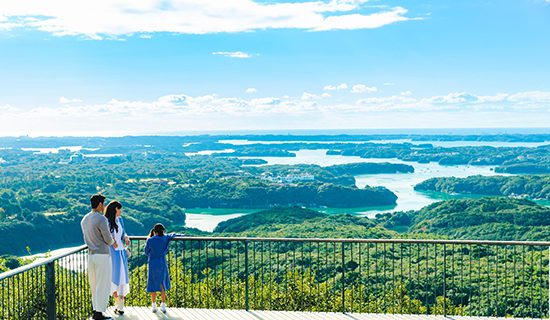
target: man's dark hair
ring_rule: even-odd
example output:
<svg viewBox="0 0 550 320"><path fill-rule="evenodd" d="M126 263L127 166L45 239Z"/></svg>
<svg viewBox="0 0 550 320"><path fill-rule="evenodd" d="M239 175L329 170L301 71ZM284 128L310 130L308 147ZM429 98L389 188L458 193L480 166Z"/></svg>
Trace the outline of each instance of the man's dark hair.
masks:
<svg viewBox="0 0 550 320"><path fill-rule="evenodd" d="M91 198L90 200L92 209L93 209L97 208L100 203L104 203L105 199L106 199L103 195L99 194L94 194Z"/></svg>

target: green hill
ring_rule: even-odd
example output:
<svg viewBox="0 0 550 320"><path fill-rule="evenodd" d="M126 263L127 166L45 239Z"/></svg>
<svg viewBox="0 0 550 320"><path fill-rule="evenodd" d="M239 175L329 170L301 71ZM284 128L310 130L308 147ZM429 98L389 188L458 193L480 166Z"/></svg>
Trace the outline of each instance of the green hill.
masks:
<svg viewBox="0 0 550 320"><path fill-rule="evenodd" d="M497 197L489 197L480 199L452 200L435 203L411 214L411 224L408 231L415 233L427 233L447 236L451 238L462 239L520 240L537 240L546 241L550 240L550 207L542 206L528 200Z"/></svg>
<svg viewBox="0 0 550 320"><path fill-rule="evenodd" d="M290 224L301 223L308 219L312 219L326 216L326 214L311 210L299 207L280 207L253 213L237 218L232 219L219 223L214 231L215 233L230 232L244 232L256 228L260 226L285 223Z"/></svg>
<svg viewBox="0 0 550 320"><path fill-rule="evenodd" d="M502 196L525 195L533 199L550 199L550 175L543 175L539 176L535 175L515 176L482 176L478 175L465 178L446 177L432 178L415 185L415 190L426 191L434 191L448 193L493 195Z"/></svg>
<svg viewBox="0 0 550 320"><path fill-rule="evenodd" d="M276 208L247 215L220 223L214 232L226 235L229 233L236 233L240 236L270 237L325 238L384 238L401 237L398 233L388 230L376 225L374 221L368 218L344 214L336 215L330 215L311 210L298 207L288 207L286 208Z"/></svg>

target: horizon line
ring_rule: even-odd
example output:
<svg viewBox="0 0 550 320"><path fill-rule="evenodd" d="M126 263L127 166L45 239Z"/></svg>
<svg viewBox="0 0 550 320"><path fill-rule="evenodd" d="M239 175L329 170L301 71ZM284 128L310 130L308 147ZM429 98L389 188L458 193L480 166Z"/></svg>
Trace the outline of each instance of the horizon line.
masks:
<svg viewBox="0 0 550 320"><path fill-rule="evenodd" d="M524 134L532 135L539 134L550 134L550 127L462 127L456 128L440 127L438 128L385 128L367 129L361 128L339 129L266 129L260 130L254 129L232 130L192 130L178 131L156 132L130 133L125 134L109 133L105 135L89 134L69 134L65 135L49 134L41 134L35 135L31 134L17 135L10 134L4 135L0 134L0 138L108 138L131 137L170 136L185 136L210 135L214 136L223 135L324 135L339 135L390 134L398 134L402 135L411 134L429 135L434 134L439 131L456 131L454 132L440 132L436 134L455 135L479 135ZM476 130L483 131L478 133L468 133L464 131L474 131ZM428 132L433 130L433 134ZM496 132L486 132L488 131L498 131Z"/></svg>

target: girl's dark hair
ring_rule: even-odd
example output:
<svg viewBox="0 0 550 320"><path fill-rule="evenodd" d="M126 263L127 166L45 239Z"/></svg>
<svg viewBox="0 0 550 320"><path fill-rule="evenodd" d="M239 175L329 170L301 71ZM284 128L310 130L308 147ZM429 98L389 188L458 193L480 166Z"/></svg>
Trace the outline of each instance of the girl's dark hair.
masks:
<svg viewBox="0 0 550 320"><path fill-rule="evenodd" d="M108 220L111 233L115 231L118 232L118 227L115 220L116 218L116 209L121 209L122 207L121 203L117 201L111 201L107 206L104 215Z"/></svg>
<svg viewBox="0 0 550 320"><path fill-rule="evenodd" d="M150 231L149 237L151 237L155 235L156 234L159 236L164 236L165 231L166 231L165 227L161 223L157 223Z"/></svg>

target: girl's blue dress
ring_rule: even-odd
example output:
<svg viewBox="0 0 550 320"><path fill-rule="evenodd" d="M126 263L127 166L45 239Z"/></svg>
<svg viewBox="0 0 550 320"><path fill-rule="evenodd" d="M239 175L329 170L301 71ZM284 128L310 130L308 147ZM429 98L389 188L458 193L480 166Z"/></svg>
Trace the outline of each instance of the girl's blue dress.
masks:
<svg viewBox="0 0 550 320"><path fill-rule="evenodd" d="M157 292L161 291L161 284L165 291L170 289L170 282L167 262L166 259L166 255L168 252L168 248L169 242L178 234L172 233L164 236L153 236L146 240L145 253L148 257L148 269L147 288L147 292Z"/></svg>

